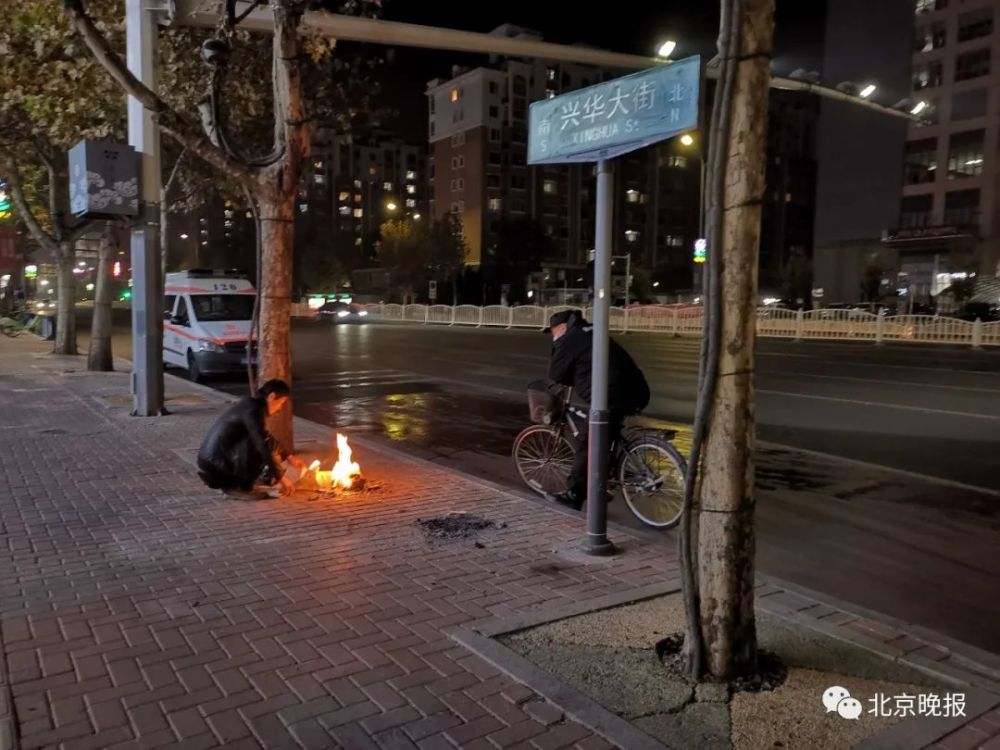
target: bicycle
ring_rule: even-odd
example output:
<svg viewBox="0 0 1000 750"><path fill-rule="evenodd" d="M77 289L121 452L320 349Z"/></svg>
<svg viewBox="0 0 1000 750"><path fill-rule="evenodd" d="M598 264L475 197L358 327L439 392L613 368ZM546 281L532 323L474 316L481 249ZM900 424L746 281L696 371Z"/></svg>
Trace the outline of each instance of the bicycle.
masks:
<svg viewBox="0 0 1000 750"><path fill-rule="evenodd" d="M687 463L671 442L675 432L626 425L619 440L612 447L612 457L609 472L609 490L620 490L629 509L641 523L656 529L670 529L678 524L682 515ZM534 424L521 431L514 441L511 455L518 475L531 490L543 496L550 496L568 489L570 474L583 430L587 429L587 413L570 403L571 391L560 387L533 385L528 389L529 407ZM559 395L551 393L554 387L562 390Z"/></svg>

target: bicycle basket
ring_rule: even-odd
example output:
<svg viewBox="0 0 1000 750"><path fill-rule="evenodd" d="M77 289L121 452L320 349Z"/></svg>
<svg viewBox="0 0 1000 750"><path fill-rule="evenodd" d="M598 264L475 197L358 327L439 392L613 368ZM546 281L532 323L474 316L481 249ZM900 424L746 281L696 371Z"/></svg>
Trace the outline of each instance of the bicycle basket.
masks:
<svg viewBox="0 0 1000 750"><path fill-rule="evenodd" d="M528 387L528 398L530 417L535 424L551 424L558 421L562 416L564 401L552 393L542 384L533 384Z"/></svg>

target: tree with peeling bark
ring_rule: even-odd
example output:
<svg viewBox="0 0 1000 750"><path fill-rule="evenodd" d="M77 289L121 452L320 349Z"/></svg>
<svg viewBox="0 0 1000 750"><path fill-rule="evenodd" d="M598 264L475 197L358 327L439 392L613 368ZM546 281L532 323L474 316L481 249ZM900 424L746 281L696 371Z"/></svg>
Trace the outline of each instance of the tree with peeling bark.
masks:
<svg viewBox="0 0 1000 750"><path fill-rule="evenodd" d="M228 132L222 93L233 94L233 87L258 88L260 78L252 76L229 77L226 60L240 40L235 3L226 2L220 38L215 39L220 55L214 55L198 117L183 114L180 108L139 81L128 69L121 56L88 11L88 0L62 0L67 16L95 58L118 85L152 113L161 131L186 151L213 167L223 178L247 191L259 218L262 252L259 267L259 381L276 378L291 382L290 325L294 216L304 163L310 151L312 113L307 112L304 79L312 64L328 58L333 42L301 34L302 17L310 3L305 0L271 0L268 6L273 18L274 31L270 46L272 134L269 154L261 157L247 157L237 152ZM291 405L271 419L270 432L289 449L293 445ZM381 4L351 1L347 10L373 15ZM242 41L255 44L249 36Z"/></svg>
<svg viewBox="0 0 1000 750"><path fill-rule="evenodd" d="M720 69L711 116L706 192L706 220L709 250L704 292L707 323L702 345L701 368L686 505L691 512L685 513L680 539L687 622L685 646L693 677L728 680L757 671L757 645L754 612L754 401L753 378L758 256L765 169L769 74L773 35L774 0L722 0L718 64Z"/></svg>

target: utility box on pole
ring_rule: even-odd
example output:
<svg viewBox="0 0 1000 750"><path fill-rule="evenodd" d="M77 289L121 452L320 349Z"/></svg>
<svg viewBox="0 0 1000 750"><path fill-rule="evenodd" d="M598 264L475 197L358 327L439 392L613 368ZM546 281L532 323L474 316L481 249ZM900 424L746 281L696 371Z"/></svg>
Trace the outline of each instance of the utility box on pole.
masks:
<svg viewBox="0 0 1000 750"><path fill-rule="evenodd" d="M133 217L139 214L139 161L137 152L128 145L84 139L68 151L70 210L76 218L100 218Z"/></svg>

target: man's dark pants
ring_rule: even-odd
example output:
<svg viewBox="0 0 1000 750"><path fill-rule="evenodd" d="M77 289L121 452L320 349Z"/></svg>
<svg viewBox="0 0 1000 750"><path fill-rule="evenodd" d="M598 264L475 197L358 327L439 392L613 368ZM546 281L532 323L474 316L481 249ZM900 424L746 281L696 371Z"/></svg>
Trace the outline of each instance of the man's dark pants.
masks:
<svg viewBox="0 0 1000 750"><path fill-rule="evenodd" d="M577 426L579 433L573 465L569 480L569 487L578 500L586 500L587 494L589 421L577 420ZM610 461L612 450L621 437L625 416L622 411L609 411L609 452L606 460Z"/></svg>

